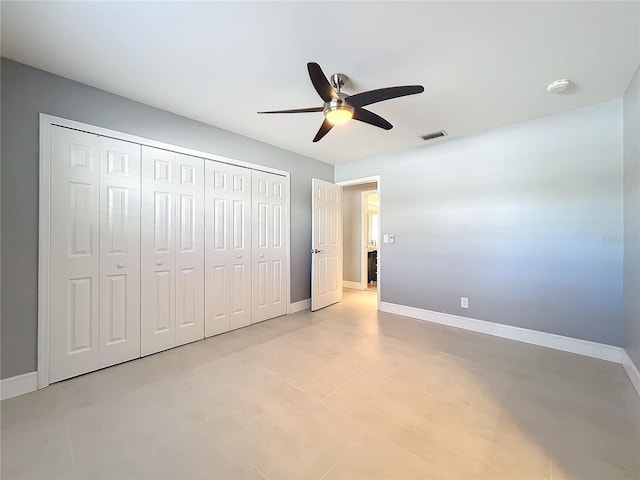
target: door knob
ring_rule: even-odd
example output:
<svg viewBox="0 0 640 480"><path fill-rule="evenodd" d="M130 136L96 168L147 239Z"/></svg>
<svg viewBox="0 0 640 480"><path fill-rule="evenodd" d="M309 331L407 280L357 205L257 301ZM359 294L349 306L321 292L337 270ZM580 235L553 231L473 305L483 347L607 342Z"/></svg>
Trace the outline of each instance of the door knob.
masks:
<svg viewBox="0 0 640 480"><path fill-rule="evenodd" d="M242 257L242 255L237 255L237 259L241 259Z"/></svg>
<svg viewBox="0 0 640 480"><path fill-rule="evenodd" d="M323 251L324 250L312 249L311 253L313 254L322 253Z"/></svg>
<svg viewBox="0 0 640 480"><path fill-rule="evenodd" d="M259 257L260 258L264 258L264 254L260 254Z"/></svg>
<svg viewBox="0 0 640 480"><path fill-rule="evenodd" d="M120 269L125 268L125 264L123 263L118 263L117 265L117 269L118 268Z"/></svg>
<svg viewBox="0 0 640 480"><path fill-rule="evenodd" d="M159 266L163 265L163 261L159 260L157 262L156 260L156 265Z"/></svg>

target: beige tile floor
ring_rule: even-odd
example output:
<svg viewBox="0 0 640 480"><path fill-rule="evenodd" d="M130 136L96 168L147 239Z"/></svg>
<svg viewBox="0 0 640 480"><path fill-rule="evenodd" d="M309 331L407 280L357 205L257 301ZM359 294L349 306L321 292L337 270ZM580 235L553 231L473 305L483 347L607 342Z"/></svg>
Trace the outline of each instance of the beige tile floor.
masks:
<svg viewBox="0 0 640 480"><path fill-rule="evenodd" d="M636 479L640 478L640 401L619 365L375 311L375 292L346 290L344 302L315 313L301 312L73 379L1 403L2 478L58 479L279 479Z"/></svg>

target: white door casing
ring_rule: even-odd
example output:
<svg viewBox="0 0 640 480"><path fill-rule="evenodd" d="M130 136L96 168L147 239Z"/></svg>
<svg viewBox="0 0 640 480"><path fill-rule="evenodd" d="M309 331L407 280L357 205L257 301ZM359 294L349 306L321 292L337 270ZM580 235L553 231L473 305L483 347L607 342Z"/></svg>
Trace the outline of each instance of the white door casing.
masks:
<svg viewBox="0 0 640 480"><path fill-rule="evenodd" d="M100 300L100 368L136 358L140 356L140 192L141 145L103 137L99 138L100 155L100 275L99 280Z"/></svg>
<svg viewBox="0 0 640 480"><path fill-rule="evenodd" d="M342 299L343 270L342 245L342 187L325 181L313 178L312 183L312 261L311 310L314 311L338 302Z"/></svg>
<svg viewBox="0 0 640 480"><path fill-rule="evenodd" d="M286 264L288 239L285 233L285 225L288 214L287 209L286 178L282 176L258 171L252 171L252 253L253 259L252 278L253 307L252 324L287 313L287 294L286 290L288 273Z"/></svg>
<svg viewBox="0 0 640 480"><path fill-rule="evenodd" d="M57 381L97 369L100 364L99 339L99 270L100 262L99 239L99 206L100 202L99 169L99 138L95 135L57 127L51 127L51 214L55 221L51 222L50 239L51 263L50 286L50 381Z"/></svg>
<svg viewBox="0 0 640 480"><path fill-rule="evenodd" d="M206 250L205 255L206 271L205 336L210 336L251 324L251 266L251 169L210 161L205 164L206 230Z"/></svg>
<svg viewBox="0 0 640 480"><path fill-rule="evenodd" d="M205 184L204 159L177 153L175 162L176 172L175 184L176 204L176 291L176 345L180 345L204 338L204 238L204 188Z"/></svg>

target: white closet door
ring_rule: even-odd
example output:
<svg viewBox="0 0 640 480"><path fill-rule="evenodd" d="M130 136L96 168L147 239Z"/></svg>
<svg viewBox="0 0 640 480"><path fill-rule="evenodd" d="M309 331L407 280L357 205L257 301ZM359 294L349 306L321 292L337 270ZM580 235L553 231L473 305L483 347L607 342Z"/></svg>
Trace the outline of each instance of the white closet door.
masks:
<svg viewBox="0 0 640 480"><path fill-rule="evenodd" d="M252 236L253 252L253 323L275 317L286 313L286 289L287 285L286 244L287 239L284 234L286 221L286 178L278 175L253 170L253 194L252 198L253 208Z"/></svg>
<svg viewBox="0 0 640 480"><path fill-rule="evenodd" d="M176 342L175 316L176 312L175 295L176 262L175 233L177 171L175 153L150 147L142 146L142 208L141 271L141 354L146 355L173 347Z"/></svg>
<svg viewBox="0 0 640 480"><path fill-rule="evenodd" d="M50 381L54 382L94 370L99 368L99 261L99 206L100 200L99 177L99 141L97 136L77 131L53 126L51 130L51 217L50 248L51 256L50 299Z"/></svg>
<svg viewBox="0 0 640 480"><path fill-rule="evenodd" d="M252 287L251 280L252 276L251 216L252 209L251 198L251 170L239 167L231 167L231 182L229 222L230 254L230 275L229 284L231 288L229 302L230 328L235 329L251 324L252 318Z"/></svg>
<svg viewBox="0 0 640 480"><path fill-rule="evenodd" d="M136 358L140 356L140 183L141 145L108 138L100 137L100 326L100 368Z"/></svg>
<svg viewBox="0 0 640 480"><path fill-rule="evenodd" d="M205 166L206 184L205 188L206 202L206 252L205 256L206 268L206 318L205 335L209 336L221 333L250 324L251 318L251 170L217 162L207 161Z"/></svg>
<svg viewBox="0 0 640 480"><path fill-rule="evenodd" d="M177 209L176 256L176 346L204 338L204 200L204 159L185 155L176 154L176 193Z"/></svg>

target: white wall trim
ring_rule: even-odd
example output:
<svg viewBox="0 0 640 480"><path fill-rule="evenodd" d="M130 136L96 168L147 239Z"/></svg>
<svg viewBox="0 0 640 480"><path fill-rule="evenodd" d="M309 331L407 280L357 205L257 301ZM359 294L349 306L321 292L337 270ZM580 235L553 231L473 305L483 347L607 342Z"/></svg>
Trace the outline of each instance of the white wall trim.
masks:
<svg viewBox="0 0 640 480"><path fill-rule="evenodd" d="M51 127L54 119L40 113L39 124L39 218L38 240L39 244L38 267L38 327L37 350L37 388L43 388L49 385L49 343L50 277L50 206L51 188L50 184L51 174Z"/></svg>
<svg viewBox="0 0 640 480"><path fill-rule="evenodd" d="M311 307L311 298L307 299L296 302L290 304L290 312L291 314L306 310L309 310Z"/></svg>
<svg viewBox="0 0 640 480"><path fill-rule="evenodd" d="M379 174L375 176L362 177L355 179L347 180L343 181L335 182L337 185L346 186L350 186L363 184L370 183L378 182L380 177Z"/></svg>
<svg viewBox="0 0 640 480"><path fill-rule="evenodd" d="M621 348L613 346L549 333L464 317L385 302L381 302L381 311L410 317L422 320L495 336L578 354L618 363L622 362Z"/></svg>
<svg viewBox="0 0 640 480"><path fill-rule="evenodd" d="M623 348L621 353L622 359L622 364L634 387L638 395L640 396L640 373L638 369L631 359L626 351Z"/></svg>
<svg viewBox="0 0 640 480"><path fill-rule="evenodd" d="M30 372L28 373L0 380L0 396L1 400L7 399L31 392L36 391L38 388L37 372Z"/></svg>
<svg viewBox="0 0 640 480"><path fill-rule="evenodd" d="M346 288L360 290L365 290L365 288L361 282L356 282L343 280L343 287Z"/></svg>

